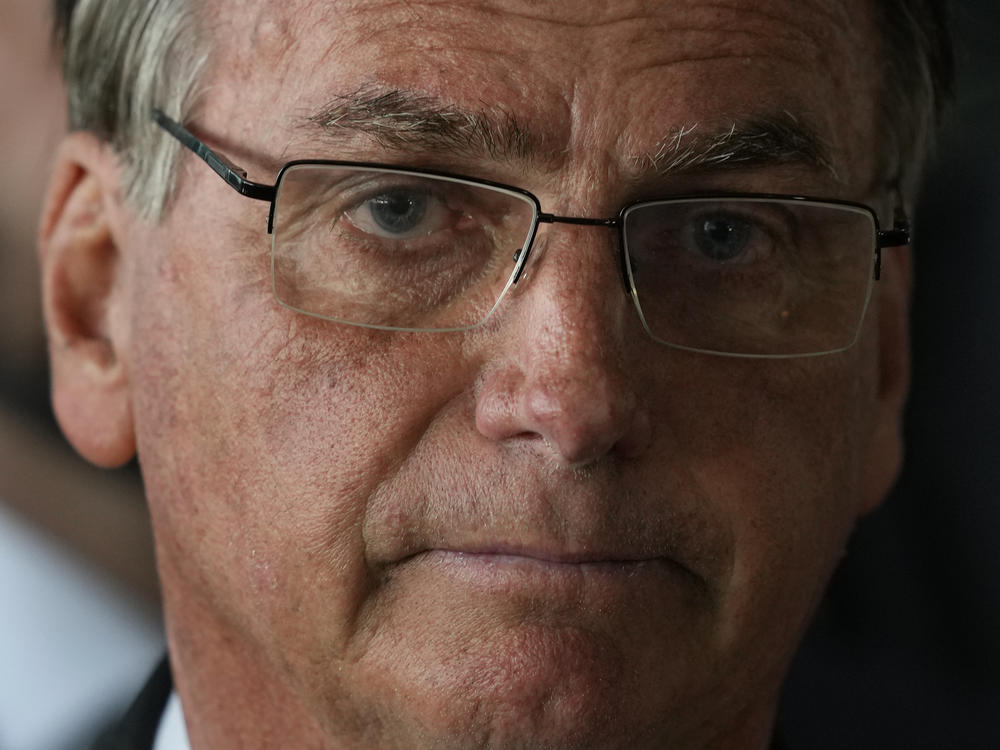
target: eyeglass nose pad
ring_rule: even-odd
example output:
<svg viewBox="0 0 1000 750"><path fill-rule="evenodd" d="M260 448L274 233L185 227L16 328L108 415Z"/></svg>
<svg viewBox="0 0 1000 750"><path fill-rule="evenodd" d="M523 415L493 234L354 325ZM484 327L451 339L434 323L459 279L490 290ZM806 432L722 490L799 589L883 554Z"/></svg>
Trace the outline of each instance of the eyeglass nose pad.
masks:
<svg viewBox="0 0 1000 750"><path fill-rule="evenodd" d="M635 272L630 270L631 261L626 251L623 232L620 232L618 239L618 263L620 276L626 296L634 300L635 298L635 291L631 274Z"/></svg>
<svg viewBox="0 0 1000 750"><path fill-rule="evenodd" d="M520 247L515 250L513 254L513 260L516 267L525 251L525 247ZM515 285L517 284L523 272L526 262L519 267L518 267L511 283Z"/></svg>

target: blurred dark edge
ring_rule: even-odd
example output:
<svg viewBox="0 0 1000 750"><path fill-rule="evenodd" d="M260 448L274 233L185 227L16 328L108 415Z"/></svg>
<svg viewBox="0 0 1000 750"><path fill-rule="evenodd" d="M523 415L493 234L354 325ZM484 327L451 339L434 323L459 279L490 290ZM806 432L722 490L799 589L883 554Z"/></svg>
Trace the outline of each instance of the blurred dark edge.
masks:
<svg viewBox="0 0 1000 750"><path fill-rule="evenodd" d="M159 592L153 557L153 545L149 519L137 470L132 466L116 471L98 469L82 460L59 435L53 418L41 415L35 408L12 408L0 402L0 497L4 504L61 544L95 566L136 598L146 608L158 608Z"/></svg>
<svg viewBox="0 0 1000 750"><path fill-rule="evenodd" d="M154 612L160 603L153 556L152 536L136 463L112 472L89 465L66 444L51 413L46 355L39 337L40 313L32 276L34 232L37 217L17 212L32 211L32 197L12 202L0 216L0 266L6 274L4 318L0 323L0 502L56 543L102 571L140 605ZM35 69L45 58L45 54L24 59L24 67L6 71L16 78L26 73L37 74L37 85L56 86L56 80ZM39 33L30 14L15 13L11 16L29 44ZM46 143L44 137L57 135L51 127L42 134L32 134L26 143ZM42 184L35 182L22 186L24 193L31 197ZM50 165L43 159L37 166L40 181ZM68 11L72 0L64 0L59 6ZM41 108L45 116L53 113Z"/></svg>
<svg viewBox="0 0 1000 750"><path fill-rule="evenodd" d="M1000 743L1000 544L1000 402L995 385L1000 373L1000 239L1000 47L1000 2L967 0L956 6L961 70L959 98L926 181L917 216L916 285L914 312L914 377L906 427L908 457L898 487L883 507L862 522L796 661L785 689L781 723L791 747L807 750L911 750L947 748L994 750ZM0 388L8 405L0 407L0 499L91 561L149 604L158 600L149 523L135 466L111 473L89 466L61 441L48 410L46 381L8 377L0 366Z"/></svg>
<svg viewBox="0 0 1000 750"><path fill-rule="evenodd" d="M996 385L1000 372L1000 186L1000 3L967 1L955 6L960 66L959 97L926 180L916 217L913 380L906 425L907 457L900 483L883 507L861 522L786 685L781 721L792 746L809 750L948 748L994 750L1000 747L1000 518L1000 400Z"/></svg>

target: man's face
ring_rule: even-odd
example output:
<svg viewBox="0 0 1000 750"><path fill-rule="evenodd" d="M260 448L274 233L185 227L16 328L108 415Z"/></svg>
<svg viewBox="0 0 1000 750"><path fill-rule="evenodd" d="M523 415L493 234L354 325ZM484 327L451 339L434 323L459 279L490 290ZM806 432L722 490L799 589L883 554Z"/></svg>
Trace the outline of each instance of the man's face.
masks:
<svg viewBox="0 0 1000 750"><path fill-rule="evenodd" d="M783 670L858 513L879 499L896 467L885 462L898 403L879 331L897 263L891 258L871 304L860 344L841 354L787 361L729 358L679 351L651 341L621 287L614 233L595 227L553 226L541 234L525 276L485 327L464 334L372 331L308 318L276 305L270 290L266 204L243 199L187 154L176 200L161 227L130 223L123 252L128 273L131 399L138 447L154 519L173 657L194 737L204 741L228 716L246 737L282 736L295 747L751 747L765 740ZM591 3L485 2L263 3L203 20L215 43L194 131L265 182L290 158L324 158L399 163L484 177L529 189L554 214L605 217L632 200L706 191L775 192L881 202L874 173L876 62L867 15L857 5L783 1ZM343 96L401 90L443 107L517 120L530 147L507 156L389 145L347 127L324 132L306 120ZM832 169L799 162L657 171L681 132L712 133L749 120L788 120L788 114L825 144Z"/></svg>

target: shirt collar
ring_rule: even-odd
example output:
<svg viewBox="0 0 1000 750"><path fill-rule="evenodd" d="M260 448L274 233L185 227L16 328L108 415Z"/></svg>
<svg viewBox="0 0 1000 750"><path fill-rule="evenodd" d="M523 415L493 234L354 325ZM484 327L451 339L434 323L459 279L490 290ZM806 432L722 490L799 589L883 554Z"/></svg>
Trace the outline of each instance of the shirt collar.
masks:
<svg viewBox="0 0 1000 750"><path fill-rule="evenodd" d="M186 728L182 705L178 695L176 691L172 691L160 720L152 750L191 750Z"/></svg>

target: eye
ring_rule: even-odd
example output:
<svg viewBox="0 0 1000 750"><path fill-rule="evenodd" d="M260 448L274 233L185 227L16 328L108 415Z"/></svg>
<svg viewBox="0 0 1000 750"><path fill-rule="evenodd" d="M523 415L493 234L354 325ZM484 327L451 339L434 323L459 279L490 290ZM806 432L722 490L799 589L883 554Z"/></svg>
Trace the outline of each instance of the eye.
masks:
<svg viewBox="0 0 1000 750"><path fill-rule="evenodd" d="M418 228L427 211L428 199L426 194L420 194L409 191L396 190L376 197L368 201L367 209L372 219L379 227L392 234L408 234Z"/></svg>
<svg viewBox="0 0 1000 750"><path fill-rule="evenodd" d="M360 231L387 239L405 239L430 235L447 227L458 218L441 199L426 190L414 188L400 187L385 190L362 200L344 214Z"/></svg>
<svg viewBox="0 0 1000 750"><path fill-rule="evenodd" d="M708 259L719 262L727 262L740 259L752 250L755 242L759 243L761 230L752 222L735 215L715 214L697 218L690 230L690 241L694 245L693 249Z"/></svg>

